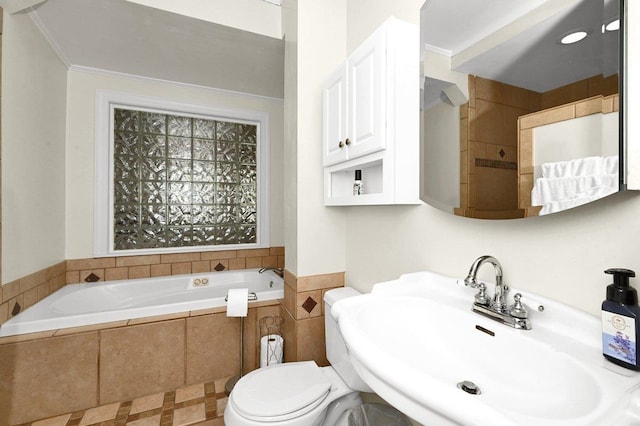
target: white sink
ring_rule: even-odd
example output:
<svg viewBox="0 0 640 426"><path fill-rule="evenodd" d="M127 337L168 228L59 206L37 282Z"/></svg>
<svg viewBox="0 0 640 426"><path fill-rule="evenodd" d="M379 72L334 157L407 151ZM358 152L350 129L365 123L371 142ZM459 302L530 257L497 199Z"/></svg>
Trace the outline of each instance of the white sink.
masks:
<svg viewBox="0 0 640 426"><path fill-rule="evenodd" d="M455 279L428 272L404 275L395 281L376 284L370 294L345 299L333 305L332 314L338 321L352 361L361 377L379 395L414 419L429 426L448 425L471 425L494 426L506 425L619 426L640 425L640 374L615 366L604 359L601 353L600 322L598 318L561 304L521 291L532 322L532 330L517 330L470 311L475 290L455 284ZM468 393L457 386L464 381L472 382L481 390L479 394ZM543 313L536 310L540 304L544 305Z"/></svg>

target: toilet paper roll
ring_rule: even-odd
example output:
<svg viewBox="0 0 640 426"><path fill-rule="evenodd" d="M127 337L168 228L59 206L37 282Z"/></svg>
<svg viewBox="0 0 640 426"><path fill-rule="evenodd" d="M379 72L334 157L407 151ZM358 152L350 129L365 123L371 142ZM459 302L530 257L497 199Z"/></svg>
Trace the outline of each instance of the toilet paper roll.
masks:
<svg viewBox="0 0 640 426"><path fill-rule="evenodd" d="M265 335L260 340L261 344L260 357L260 367L265 367L269 365L281 364L283 361L283 347L284 343L283 338L279 335Z"/></svg>
<svg viewBox="0 0 640 426"><path fill-rule="evenodd" d="M248 310L248 288L235 288L228 290L227 299L227 317L246 317Z"/></svg>

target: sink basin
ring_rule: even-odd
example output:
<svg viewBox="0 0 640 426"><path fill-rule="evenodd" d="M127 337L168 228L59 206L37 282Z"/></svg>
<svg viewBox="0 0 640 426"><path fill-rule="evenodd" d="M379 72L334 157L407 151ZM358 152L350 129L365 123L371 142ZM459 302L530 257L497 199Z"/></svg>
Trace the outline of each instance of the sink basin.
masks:
<svg viewBox="0 0 640 426"><path fill-rule="evenodd" d="M640 414L640 374L606 362L600 352L600 319L569 307L520 290L530 312L533 329L527 331L514 329L470 311L475 290L455 284L456 279L428 272L405 275L394 281L376 284L371 293L343 300L335 304L331 313L338 321L356 371L370 387L394 406L421 423L431 426L444 425L564 425L637 425ZM544 312L537 311L538 305L544 305Z"/></svg>

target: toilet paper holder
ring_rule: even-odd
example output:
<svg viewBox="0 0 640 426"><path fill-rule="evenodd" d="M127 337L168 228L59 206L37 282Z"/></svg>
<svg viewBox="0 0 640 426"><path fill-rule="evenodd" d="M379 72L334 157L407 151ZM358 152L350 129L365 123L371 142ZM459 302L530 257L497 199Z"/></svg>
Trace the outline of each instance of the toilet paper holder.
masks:
<svg viewBox="0 0 640 426"><path fill-rule="evenodd" d="M258 300L257 294L255 292L252 292L248 293L248 300L250 301L254 301ZM228 295L224 298L225 302L228 302Z"/></svg>

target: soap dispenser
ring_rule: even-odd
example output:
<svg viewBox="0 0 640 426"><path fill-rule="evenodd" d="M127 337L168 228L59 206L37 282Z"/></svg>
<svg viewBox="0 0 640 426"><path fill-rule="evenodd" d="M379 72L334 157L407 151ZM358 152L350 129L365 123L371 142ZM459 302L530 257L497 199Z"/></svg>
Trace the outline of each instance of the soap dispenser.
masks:
<svg viewBox="0 0 640 426"><path fill-rule="evenodd" d="M613 275L613 283L607 286L606 299L602 304L602 332L603 354L606 359L616 364L629 369L640 370L640 366L637 358L638 350L638 345L640 310L638 303L637 291L629 285L629 277L635 277L635 272L629 269L613 268L605 270L605 273Z"/></svg>

